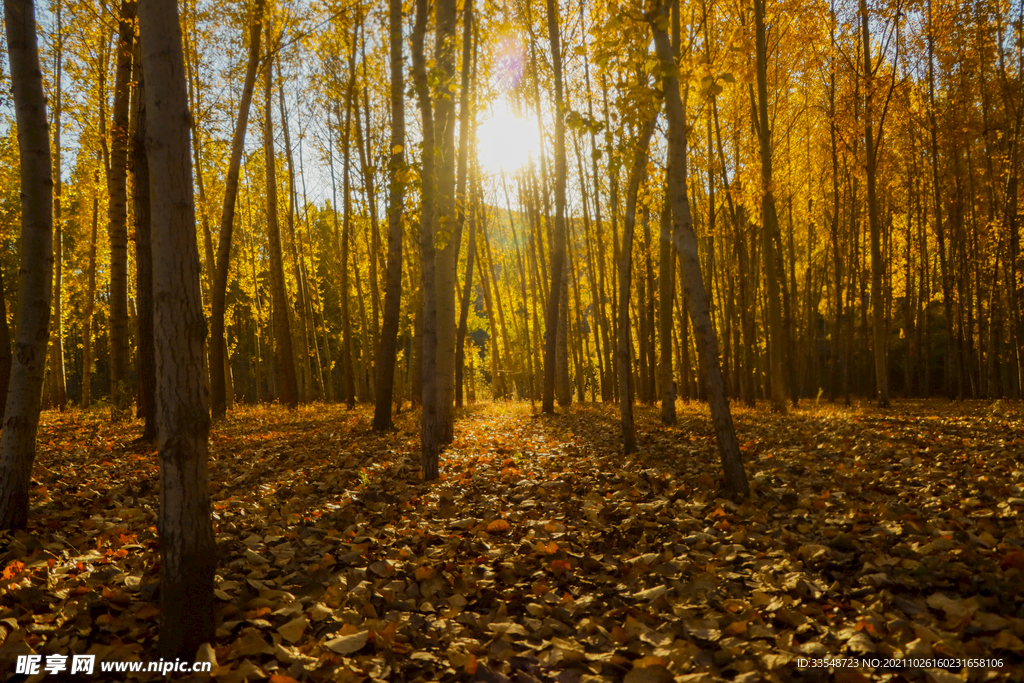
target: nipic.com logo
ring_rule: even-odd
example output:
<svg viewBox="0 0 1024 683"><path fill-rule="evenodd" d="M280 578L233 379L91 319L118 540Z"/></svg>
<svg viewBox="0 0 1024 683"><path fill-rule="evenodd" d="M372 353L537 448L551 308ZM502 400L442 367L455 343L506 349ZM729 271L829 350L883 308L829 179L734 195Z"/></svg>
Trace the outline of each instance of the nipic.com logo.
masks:
<svg viewBox="0 0 1024 683"><path fill-rule="evenodd" d="M15 673L31 675L41 673L50 674L66 673L93 675L96 671L96 655L46 655L18 655ZM99 664L100 673L120 672L125 673L136 672L158 673L163 675L177 673L211 672L212 662L190 662L178 660L171 661L161 660L146 663L141 661L104 661Z"/></svg>

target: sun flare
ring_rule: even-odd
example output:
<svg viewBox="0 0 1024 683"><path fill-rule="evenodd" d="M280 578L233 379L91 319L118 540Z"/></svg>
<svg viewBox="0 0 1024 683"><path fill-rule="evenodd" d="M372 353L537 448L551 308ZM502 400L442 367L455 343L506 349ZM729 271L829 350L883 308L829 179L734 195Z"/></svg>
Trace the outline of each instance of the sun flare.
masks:
<svg viewBox="0 0 1024 683"><path fill-rule="evenodd" d="M525 166L531 158L537 158L539 147L536 123L514 116L506 108L495 109L490 116L481 123L477 132L479 159L486 172L495 174L503 171L510 172Z"/></svg>

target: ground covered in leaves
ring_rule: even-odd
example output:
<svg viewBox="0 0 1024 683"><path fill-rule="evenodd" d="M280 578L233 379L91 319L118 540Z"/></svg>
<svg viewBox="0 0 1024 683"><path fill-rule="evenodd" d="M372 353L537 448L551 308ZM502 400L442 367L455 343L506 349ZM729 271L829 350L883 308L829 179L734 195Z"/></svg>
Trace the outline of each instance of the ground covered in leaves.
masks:
<svg viewBox="0 0 1024 683"><path fill-rule="evenodd" d="M442 456L442 480L430 486L419 480L416 414L398 416L398 430L382 436L370 432L371 410L328 407L237 409L211 433L211 476L220 561L217 578L217 642L202 651L216 681L383 681L598 682L866 680L963 681L1020 679L1024 670L1024 425L1020 404L897 402L894 408L806 406L785 417L736 408L736 422L754 492L742 505L720 496L717 457L705 407L680 404L680 421L670 429L660 425L654 408L638 409L641 454L621 457L615 406L576 406L556 417L536 417L524 403L475 405L458 417L454 446ZM0 678L8 680L16 654L96 654L100 660L155 660L158 608L156 519L159 471L154 447L134 442L138 423L111 425L99 411L43 414L29 531L0 533ZM800 664L825 658L842 660L832 670ZM921 666L901 668L884 664L897 657L917 659Z"/></svg>

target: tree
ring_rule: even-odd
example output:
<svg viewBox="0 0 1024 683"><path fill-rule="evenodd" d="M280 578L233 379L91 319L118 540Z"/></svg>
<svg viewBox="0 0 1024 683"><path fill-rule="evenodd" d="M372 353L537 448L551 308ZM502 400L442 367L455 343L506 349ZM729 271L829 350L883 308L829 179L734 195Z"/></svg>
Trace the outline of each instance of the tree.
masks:
<svg viewBox="0 0 1024 683"><path fill-rule="evenodd" d="M463 405L463 382L468 312L472 289L472 275L476 244L476 226L472 195L475 177L470 178L470 193L466 191L467 177L474 172L469 169L470 164L475 164L475 156L470 153L470 142L473 138L471 131L475 125L475 116L471 117L470 110L476 104L470 102L471 86L471 65L475 60L472 49L473 19L473 0L466 0L464 11L463 42L459 115L459 138L456 189L456 205L457 239L461 243L461 234L468 216L470 227L467 249L466 267L455 341L454 372L454 392L455 406L460 409ZM476 77L474 64L472 79Z"/></svg>
<svg viewBox="0 0 1024 683"><path fill-rule="evenodd" d="M554 156L555 166L555 217L551 248L551 284L545 316L544 390L542 408L544 413L554 414L554 406L557 342L557 331L559 322L560 300L564 290L562 280L564 275L566 232L565 226L566 178L565 132L561 54L557 6L556 0L547 0L547 22L554 82L555 114Z"/></svg>
<svg viewBox="0 0 1024 683"><path fill-rule="evenodd" d="M212 414L215 419L224 416L226 409L224 315L231 246L239 184L240 165L244 146L249 114L259 62L261 32L265 0L255 0L252 19L250 23L249 48L245 78L237 116L225 182L224 200L221 217L215 268L211 292L210 384Z"/></svg>
<svg viewBox="0 0 1024 683"><path fill-rule="evenodd" d="M152 234L158 437L161 473L160 539L161 551L161 583L160 648L163 658L194 658L199 645L214 638L213 587L216 555L208 487L207 458L209 422L203 367L205 328L202 309L191 160L188 101L178 9L176 0L146 0L139 8L143 69L146 86L147 139L152 207Z"/></svg>
<svg viewBox="0 0 1024 683"><path fill-rule="evenodd" d="M136 282L137 316L138 416L144 420L144 428L141 440L154 441L157 436L155 387L156 379L153 319L154 310L153 293L153 263L151 243L151 222L148 157L145 143L147 124L146 118L144 76L139 57L142 51L136 48L135 73L134 79L136 83L135 122L132 149L133 179L133 194L136 234Z"/></svg>
<svg viewBox="0 0 1024 683"><path fill-rule="evenodd" d="M390 91L391 115L391 154L389 164L388 217L388 253L384 310L380 346L378 351L374 422L374 430L382 431L392 428L391 405L394 394L395 368L402 288L403 240L402 226L404 203L405 132L403 55L402 44L402 0L389 0Z"/></svg>
<svg viewBox="0 0 1024 683"><path fill-rule="evenodd" d="M661 64L663 89L668 123L668 145L669 165L673 171L669 176L673 232L682 270L683 297L689 302L689 311L697 341L697 346L709 404L725 475L724 487L735 495L749 496L749 487L743 467L722 376L716 334L711 320L708 298L701 274L697 240L693 230L687 187L688 159L685 112L679 90L678 69L665 26L668 20L668 8L662 3L649 18L658 60Z"/></svg>
<svg viewBox="0 0 1024 683"><path fill-rule="evenodd" d="M427 24L427 0L416 0L416 15L412 38L413 77L421 115L423 140L421 154L421 199L420 234L422 306L420 327L422 340L421 363L421 450L423 478L430 481L438 478L438 460L441 434L436 371L437 337L436 273L433 213L434 207L434 131L433 112L423 47Z"/></svg>
<svg viewBox="0 0 1024 683"><path fill-rule="evenodd" d="M299 400L289 317L289 307L284 274L280 228L277 212L278 204L273 126L272 65L268 59L264 73L265 97L264 152L266 168L266 186L267 218L270 264L271 295L273 304L275 352L280 378L280 402L291 408L297 407Z"/></svg>
<svg viewBox="0 0 1024 683"><path fill-rule="evenodd" d="M654 112L642 123L635 146L634 158L629 177L619 270L618 314L621 321L629 321L630 292L632 284L632 270L634 233L638 193L646 171L649 142L654 130L657 117ZM617 361L616 366L619 377L619 395L624 455L634 453L637 449L633 409L635 391L632 379L631 361L632 349L630 338L630 325L625 322L619 326L616 354Z"/></svg>
<svg viewBox="0 0 1024 683"><path fill-rule="evenodd" d="M4 11L7 42L18 135L20 164L22 228L21 241L21 268L14 351L3 426L0 436L0 529L25 528L28 517L29 492L45 365L52 292L53 186L49 129L37 42L34 3L30 0L4 0Z"/></svg>
<svg viewBox="0 0 1024 683"><path fill-rule="evenodd" d="M113 120L110 130L110 164L107 181L110 198L108 206L108 228L110 243L110 316L111 382L115 417L128 407L128 392L129 330L127 288L128 284L127 223L127 179L128 145L133 44L135 32L136 0L123 0L120 12L116 60L117 65L115 78Z"/></svg>
<svg viewBox="0 0 1024 683"><path fill-rule="evenodd" d="M881 231L876 184L878 153L874 134L873 111L873 93L875 69L872 65L869 17L866 0L859 0L861 18L864 71L867 81L865 89L865 108L864 112L867 190L872 275L871 292L874 361L877 399L879 406L885 408L889 406L887 347L885 316L886 308L882 294L882 282L884 266L882 259ZM884 114L879 125L879 141L882 137Z"/></svg>
<svg viewBox="0 0 1024 683"><path fill-rule="evenodd" d="M10 331L7 317L6 294L3 282L2 271L0 271L0 424L2 424L5 416L6 399L11 374L12 364L11 342Z"/></svg>
<svg viewBox="0 0 1024 683"><path fill-rule="evenodd" d="M437 399L439 415L440 443L447 444L453 440L456 334L455 299L456 272L461 244L461 226L456 214L456 147L455 140L456 114L454 94L456 88L455 77L455 60L457 9L457 0L435 0L435 29L434 68L431 75L435 80L433 99L433 114L435 155L434 164L434 237L436 248L436 329L437 341L436 364Z"/></svg>
<svg viewBox="0 0 1024 683"><path fill-rule="evenodd" d="M64 60L63 39L62 4L58 1L55 12L57 29L55 56L54 114L54 200L53 271L54 279L52 299L53 306L50 349L51 387L51 403L61 410L67 406L67 396L63 336L63 304L62 291L63 269L62 181L61 177L62 161L61 139L62 125L63 65Z"/></svg>
<svg viewBox="0 0 1024 683"><path fill-rule="evenodd" d="M754 120L759 144L761 175L762 207L762 245L764 253L765 280L767 286L768 330L768 349L770 360L772 409L783 414L787 411L787 391L784 367L788 344L784 328L781 310L780 279L783 275L777 212L773 187L771 138L772 132L768 116L767 51L764 10L764 0L754 0L754 17L755 21L757 92Z"/></svg>

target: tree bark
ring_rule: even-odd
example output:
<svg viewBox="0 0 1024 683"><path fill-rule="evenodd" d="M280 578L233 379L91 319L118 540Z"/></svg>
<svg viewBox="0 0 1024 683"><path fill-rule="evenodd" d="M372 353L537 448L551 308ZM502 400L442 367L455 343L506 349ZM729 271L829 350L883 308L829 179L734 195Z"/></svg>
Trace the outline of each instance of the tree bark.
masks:
<svg viewBox="0 0 1024 683"><path fill-rule="evenodd" d="M296 360L299 377L299 397L302 402L311 401L313 394L312 370L310 359L310 337L312 337L312 324L307 313L308 294L302 261L300 260L298 239L296 234L295 225L297 210L297 194L293 153L285 104L283 80L280 76L280 58L278 62L279 86L279 104L289 180L288 184L289 200L288 218L287 222L289 243L293 266L293 273L296 283L297 326L299 348Z"/></svg>
<svg viewBox="0 0 1024 683"><path fill-rule="evenodd" d="M466 271L455 337L454 372L454 397L456 409L463 406L463 382L465 359L464 355L469 301L472 290L472 266L474 249L475 229L471 194L466 194L467 178L471 161L470 149L471 130L475 123L475 117L471 116L471 107L476 106L471 101L471 76L475 78L475 73L470 73L473 62L473 0L466 0L463 14L463 33L459 114L459 137L456 185L456 237L453 241L456 251L453 271L457 271L461 237L468 213L470 224L470 243L467 249ZM452 283L457 284L457 276Z"/></svg>
<svg viewBox="0 0 1024 683"><path fill-rule="evenodd" d="M867 195L870 238L872 280L871 287L872 324L876 398L880 407L887 408L889 403L885 314L886 308L882 294L882 278L884 266L881 250L881 230L876 187L877 159L872 116L872 92L873 74L868 10L865 0L860 1L864 73L867 79L865 90L865 132Z"/></svg>
<svg viewBox="0 0 1024 683"><path fill-rule="evenodd" d="M110 131L110 167L108 177L109 204L108 208L110 253L110 329L111 387L115 418L119 419L128 404L129 323L127 294L128 276L127 241L127 179L129 111L136 0L123 0L120 12L113 113L113 121Z"/></svg>
<svg viewBox="0 0 1024 683"><path fill-rule="evenodd" d="M351 161L351 120L355 106L354 100L355 90L355 63L356 47L358 40L358 25L353 32L352 47L348 62L348 78L345 102L345 115L342 133L342 190L343 216L341 229L340 258L340 278L344 368L346 388L346 404L351 411L355 406L357 394L362 394L357 378L357 364L351 319L351 304L349 278L350 272L350 251L352 228L351 189L350 169Z"/></svg>
<svg viewBox="0 0 1024 683"><path fill-rule="evenodd" d="M272 112L273 107L272 68L268 62L265 72L265 105L264 148L266 169L268 241L270 264L270 280L274 314L275 357L278 365L280 380L279 401L290 408L298 407L298 393L289 317L289 308L284 275L280 229L277 213L278 203Z"/></svg>
<svg viewBox="0 0 1024 683"><path fill-rule="evenodd" d="M49 129L37 42L34 6L30 0L4 0L5 25L19 143L22 223L21 247L21 270L14 350L3 428L0 432L0 529L24 528L27 524L32 464L34 459L51 308L53 252L53 186Z"/></svg>
<svg viewBox="0 0 1024 683"><path fill-rule="evenodd" d="M153 262L151 243L151 206L149 168L145 141L147 125L144 72L137 58L134 69L137 88L134 137L132 148L133 178L133 194L136 234L136 265L137 333L138 402L137 415L145 421L141 440L154 441L157 437L155 390L156 375L154 339ZM141 50L135 53L140 56Z"/></svg>
<svg viewBox="0 0 1024 683"><path fill-rule="evenodd" d="M0 424L2 424L5 416L6 401L12 366L12 356L10 330L7 317L6 294L3 281L2 270L0 268Z"/></svg>
<svg viewBox="0 0 1024 683"><path fill-rule="evenodd" d="M391 155L389 165L388 222L388 258L381 338L378 353L375 397L376 401L373 426L375 430L382 431L393 428L391 406L394 393L394 381L402 287L403 237L402 222L405 188L402 178L406 163L405 154L404 80L402 38L402 0L389 0L391 127Z"/></svg>
<svg viewBox="0 0 1024 683"><path fill-rule="evenodd" d="M463 294L461 303L456 344L456 378L455 391L456 407L463 407L463 386L465 355L465 345L468 323L468 315L472 294L472 281L476 244L476 212L469 208L469 228L466 265ZM475 173L471 175L471 195L475 180Z"/></svg>
<svg viewBox="0 0 1024 683"><path fill-rule="evenodd" d="M436 367L437 341L437 324L435 245L433 216L434 204L434 120L423 47L428 16L427 0L416 0L416 17L412 37L412 55L414 82L420 108L423 136L421 158L421 207L420 234L422 307L420 369L421 407L421 449L423 478L429 482L438 479L438 458L440 446L440 432Z"/></svg>
<svg viewBox="0 0 1024 683"><path fill-rule="evenodd" d="M436 245L436 363L437 403L439 414L440 444L448 444L453 440L456 331L455 306L456 271L461 243L461 227L456 214L456 153L455 136L456 120L454 98L457 0L435 0L435 42L433 75L436 81L433 99L433 138L435 147L434 178L435 191L433 220Z"/></svg>
<svg viewBox="0 0 1024 683"><path fill-rule="evenodd" d="M94 174L92 205L92 220L88 256L87 288L84 306L83 335L83 359L81 408L89 408L92 403L91 381L92 357L92 322L95 305L96 277L96 267L99 212L98 208L99 185L98 171ZM5 392L0 395L7 396Z"/></svg>
<svg viewBox="0 0 1024 683"><path fill-rule="evenodd" d="M54 279L52 300L53 310L50 328L51 339L49 348L52 392L51 401L54 406L63 411L66 407L67 400L63 336L62 280L63 276L62 187L61 171L62 165L61 143L62 119L63 28L62 17L62 3L58 0L55 11L57 28L56 47L56 76L54 90L54 160L55 168L53 174L54 185L53 242L53 269Z"/></svg>
<svg viewBox="0 0 1024 683"><path fill-rule="evenodd" d="M683 294L689 301L690 315L698 342L697 346L711 414L719 446L725 478L725 488L734 495L749 496L749 487L743 467L722 377L715 333L711 320L708 298L702 279L696 237L693 231L687 188L687 149L685 112L680 96L676 65L667 33L662 24L668 13L663 3L650 23L658 57L665 72L663 82L668 120L668 152L672 169L670 195L672 203L673 231L678 237L676 244L682 267Z"/></svg>
<svg viewBox="0 0 1024 683"><path fill-rule="evenodd" d="M139 7L143 68L146 83L147 143L150 169L155 339L157 373L157 417L161 476L160 538L161 605L159 643L163 658L194 658L199 646L214 639L213 584L217 556L212 524L207 469L209 419L203 370L203 350L206 331L201 298L201 269L197 247L187 97L179 19L175 0L148 0Z"/></svg>
<svg viewBox="0 0 1024 683"><path fill-rule="evenodd" d="M211 293L210 381L212 415L215 420L224 416L226 411L226 391L225 370L226 346L224 332L225 301L234 221L239 185L239 175L250 109L259 63L261 31L265 0L255 0L253 19L250 25L249 51L245 77L232 143L225 183L225 193L220 223L214 280Z"/></svg>
<svg viewBox="0 0 1024 683"><path fill-rule="evenodd" d="M617 371L619 378L619 401L624 455L628 455L637 451L636 432L633 414L633 388L631 366L631 349L629 315L629 307L632 276L632 259L637 199L641 182L645 176L649 144L657 118L656 112L644 122L635 144L634 159L629 178L623 227L622 249L620 253L618 288L618 314L620 322L616 353Z"/></svg>
<svg viewBox="0 0 1024 683"><path fill-rule="evenodd" d="M762 228L768 316L768 347L771 378L772 411L783 413L788 412L785 372L785 336L781 310L780 276L782 278L778 220L772 182L772 166L771 133L768 116L767 73L767 51L764 15L764 0L754 0L755 35L756 42L757 106L754 112L760 152L762 201Z"/></svg>
<svg viewBox="0 0 1024 683"><path fill-rule="evenodd" d="M659 234L660 247L659 254L659 316L658 320L660 348L659 369L659 377L661 401L661 419L663 424L670 425L676 423L676 391L673 376L672 351L672 307L675 296L675 257L673 246L672 224L668 182L666 176L665 200L660 219ZM666 174L671 173L671 169L667 169Z"/></svg>
<svg viewBox="0 0 1024 683"><path fill-rule="evenodd" d="M554 85L555 124L554 147L555 182L555 216L553 236L551 242L551 285L545 315L545 333L544 388L542 408L544 413L554 414L554 406L557 342L557 332L563 287L566 233L565 224L566 192L566 169L565 136L561 54L557 3L553 0L547 0L547 20Z"/></svg>

